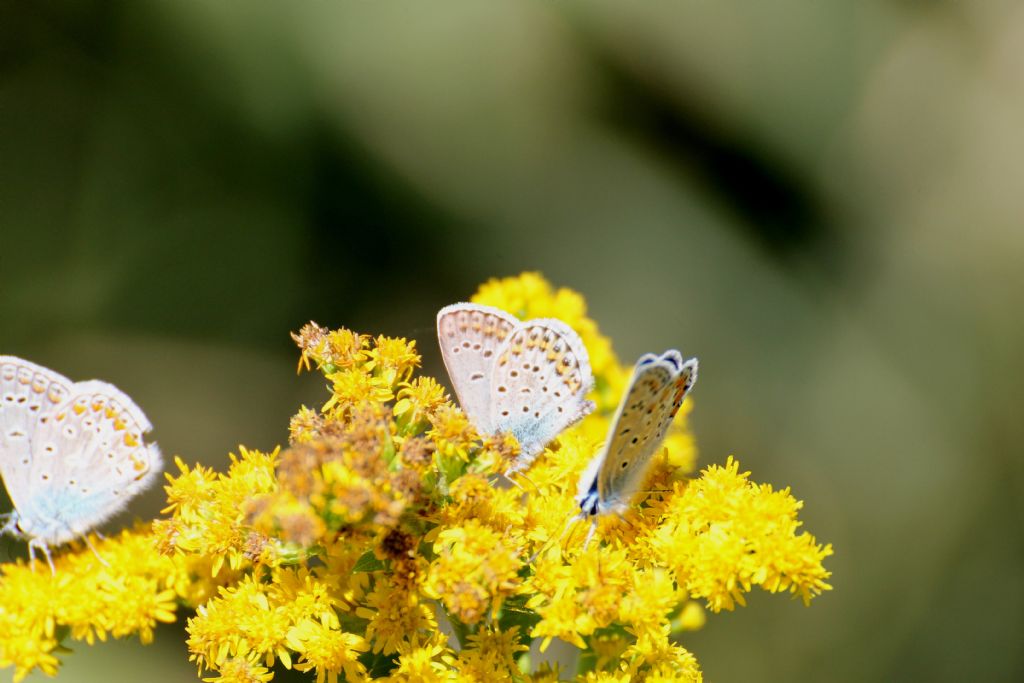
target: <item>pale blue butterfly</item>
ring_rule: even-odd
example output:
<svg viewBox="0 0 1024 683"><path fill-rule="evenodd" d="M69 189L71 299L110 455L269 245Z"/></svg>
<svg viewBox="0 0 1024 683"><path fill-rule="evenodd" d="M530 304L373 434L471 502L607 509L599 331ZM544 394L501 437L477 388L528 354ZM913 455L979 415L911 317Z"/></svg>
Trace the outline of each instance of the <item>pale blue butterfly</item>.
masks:
<svg viewBox="0 0 1024 683"><path fill-rule="evenodd" d="M74 383L51 370L13 356L0 356L0 472L14 508L0 531L26 539L32 558L36 549L41 550L52 567L50 548L80 537L87 540L86 533L123 508L128 500L144 489L161 469L160 451L155 444L144 444L143 437L152 427L141 409L125 394L112 385L97 380Z"/></svg>
<svg viewBox="0 0 1024 683"><path fill-rule="evenodd" d="M482 434L511 433L519 442L522 451L509 472L526 470L552 438L594 410L594 404L584 398L594 384L586 349L581 339L568 325L556 319L536 319L523 322L498 308L467 303L458 303L442 308L437 317L438 338L444 362L463 410Z"/></svg>
<svg viewBox="0 0 1024 683"><path fill-rule="evenodd" d="M620 514L627 509L648 475L653 455L662 443L674 417L697 379L698 363L696 357L685 361L677 350L668 350L660 356L645 353L638 361L611 425L603 450L592 460L580 478L577 496L580 513L577 519L591 518L596 521L596 515L612 513ZM593 524L587 538L588 543L594 530Z"/></svg>

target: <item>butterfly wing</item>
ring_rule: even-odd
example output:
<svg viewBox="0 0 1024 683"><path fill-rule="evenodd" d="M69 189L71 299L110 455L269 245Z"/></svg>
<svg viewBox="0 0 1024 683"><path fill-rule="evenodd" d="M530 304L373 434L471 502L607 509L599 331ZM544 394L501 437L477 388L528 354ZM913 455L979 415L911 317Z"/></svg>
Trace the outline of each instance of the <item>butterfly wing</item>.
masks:
<svg viewBox="0 0 1024 683"><path fill-rule="evenodd" d="M644 483L652 456L661 444L674 417L697 377L697 359L684 361L678 351L670 350L659 357L649 353L641 357L635 366L633 376L620 404L603 453L596 461L596 478L598 497L601 509L606 510L629 504L637 489Z"/></svg>
<svg viewBox="0 0 1024 683"><path fill-rule="evenodd" d="M17 506L20 527L26 534L48 545L57 545L83 534L123 508L128 500L147 486L162 466L157 445L144 443L143 436L152 428L143 412L129 397L112 385L97 380L74 384L70 395L41 418L32 443L32 459L26 490Z"/></svg>
<svg viewBox="0 0 1024 683"><path fill-rule="evenodd" d="M479 431L486 434L494 432L491 420L491 371L499 348L519 322L515 317L497 308L467 303L458 303L442 308L437 317L437 332L443 360L462 408Z"/></svg>
<svg viewBox="0 0 1024 683"><path fill-rule="evenodd" d="M32 443L41 419L53 408L65 401L70 394L73 383L65 377L46 368L13 356L0 356L0 471L12 502L18 508L29 488L29 480L32 464Z"/></svg>
<svg viewBox="0 0 1024 683"><path fill-rule="evenodd" d="M516 471L527 468L547 443L562 431L591 412L595 406L584 398L594 384L586 348L578 335L561 321L550 319L536 319L524 323L514 330L500 350L492 372L493 402L491 408L491 423L497 431L511 432L521 444L521 455L511 470Z"/></svg>

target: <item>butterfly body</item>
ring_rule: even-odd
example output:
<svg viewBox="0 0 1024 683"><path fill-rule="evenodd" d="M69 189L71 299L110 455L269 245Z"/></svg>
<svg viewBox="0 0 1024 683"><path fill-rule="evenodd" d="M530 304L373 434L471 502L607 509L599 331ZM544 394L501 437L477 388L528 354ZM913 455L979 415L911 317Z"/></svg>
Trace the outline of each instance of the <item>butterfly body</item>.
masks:
<svg viewBox="0 0 1024 683"><path fill-rule="evenodd" d="M512 433L520 443L521 453L510 471L526 469L550 440L593 410L593 404L584 398L593 383L587 352L578 335L563 322L553 319L536 319L523 322L497 308L465 303L443 307L437 318L438 336L443 358L463 410L482 434Z"/></svg>
<svg viewBox="0 0 1024 683"><path fill-rule="evenodd" d="M145 488L160 469L160 453L156 445L143 443L143 436L152 426L135 403L116 387L102 381L73 382L51 370L12 356L0 356L0 472L14 508L2 530L28 539L30 549L38 548L48 553L48 548L82 536L125 507L129 499Z"/></svg>
<svg viewBox="0 0 1024 683"><path fill-rule="evenodd" d="M639 359L612 423L606 443L601 453L592 460L580 478L577 499L581 518L594 517L601 514L620 513L627 508L646 478L654 454L661 444L673 419L696 380L698 364L695 358L684 361L678 351L670 350L661 355L646 354Z"/></svg>

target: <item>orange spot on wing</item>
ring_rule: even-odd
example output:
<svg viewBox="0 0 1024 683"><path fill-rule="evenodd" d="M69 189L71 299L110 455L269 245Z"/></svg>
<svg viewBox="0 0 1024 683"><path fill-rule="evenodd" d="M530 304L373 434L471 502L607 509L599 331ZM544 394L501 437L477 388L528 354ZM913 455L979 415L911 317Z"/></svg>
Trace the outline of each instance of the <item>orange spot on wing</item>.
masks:
<svg viewBox="0 0 1024 683"><path fill-rule="evenodd" d="M139 445L139 441L135 437L135 436L130 433L125 435L124 440L125 445L131 447L135 447Z"/></svg>

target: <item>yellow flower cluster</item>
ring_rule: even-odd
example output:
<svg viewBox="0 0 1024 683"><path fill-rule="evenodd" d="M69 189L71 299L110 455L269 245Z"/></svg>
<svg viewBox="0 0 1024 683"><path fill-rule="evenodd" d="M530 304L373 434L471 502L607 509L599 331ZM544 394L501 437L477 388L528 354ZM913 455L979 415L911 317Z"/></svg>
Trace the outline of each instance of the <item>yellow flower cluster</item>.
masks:
<svg viewBox="0 0 1024 683"><path fill-rule="evenodd" d="M157 622L174 622L178 600L190 595L190 569L185 563L179 564L158 552L152 534L143 526L108 539L90 538L91 549L79 543L54 558L55 570L52 574L47 567L33 567L21 560L0 566L0 666L13 666L15 682L35 669L54 676L60 663L54 654L64 636L87 643L137 634L143 643L151 642Z"/></svg>
<svg viewBox="0 0 1024 683"><path fill-rule="evenodd" d="M680 410L639 498L623 517L601 517L588 545L589 522L575 522L577 478L600 447L629 374L587 313L582 296L529 273L485 284L473 301L501 307L523 318L556 317L575 328L588 348L595 376L597 411L553 441L514 488L500 477L519 451L511 435L481 436L436 380L414 375L420 361L414 342L322 328L312 322L293 336L301 351L300 368L320 371L331 391L320 410L301 408L290 423L288 448L270 453L242 449L225 474L177 461L178 475L168 477L168 518L98 545L100 555L118 556L116 577L81 550L59 556L55 577L10 564L0 584L0 654L21 675L35 667L52 674L57 664L50 654L67 626L73 638L88 640L137 632L146 641L156 621L173 619L176 602L196 609L188 624L188 648L205 680L229 683L273 680L275 666L309 672L322 681L557 681L567 676L546 662L531 662L528 646L538 638L542 652L555 637L579 647L578 681L701 681L696 658L678 643L682 632L702 626L706 610L732 609L754 587L811 598L830 587L821 561L832 552L798 527L799 502L788 491L755 484L732 458L691 480L696 449L687 426L688 400Z"/></svg>

